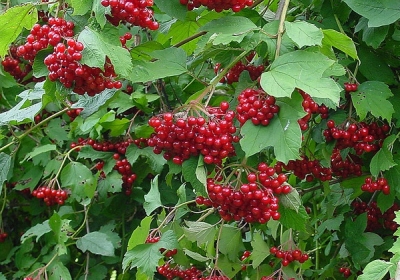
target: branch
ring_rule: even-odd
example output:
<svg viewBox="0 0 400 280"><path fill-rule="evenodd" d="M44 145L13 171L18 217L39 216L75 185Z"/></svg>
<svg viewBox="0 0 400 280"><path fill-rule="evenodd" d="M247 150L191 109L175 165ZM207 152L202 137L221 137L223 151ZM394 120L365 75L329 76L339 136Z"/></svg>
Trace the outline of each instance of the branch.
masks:
<svg viewBox="0 0 400 280"><path fill-rule="evenodd" d="M290 1L291 0L281 0L279 3L278 11L277 12L275 18L279 18L280 22L279 23L277 38L276 50L275 55L275 59L279 56L280 52L281 45L282 41L282 37L285 30L284 25L284 23L289 5ZM282 6L282 8L280 11L280 7Z"/></svg>

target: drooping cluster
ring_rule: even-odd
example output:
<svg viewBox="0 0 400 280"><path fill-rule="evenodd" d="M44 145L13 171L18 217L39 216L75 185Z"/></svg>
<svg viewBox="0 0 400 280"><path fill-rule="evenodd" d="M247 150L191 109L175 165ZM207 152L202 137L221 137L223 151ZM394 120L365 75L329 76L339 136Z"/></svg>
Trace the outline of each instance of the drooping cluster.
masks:
<svg viewBox="0 0 400 280"><path fill-rule="evenodd" d="M174 279L190 280L194 279L199 280L229 280L229 278L225 276L217 275L215 275L203 276L203 271L194 266L185 269L178 265L172 266L169 262L157 267L157 272L164 277L169 280Z"/></svg>
<svg viewBox="0 0 400 280"><path fill-rule="evenodd" d="M304 156L298 160L291 160L286 164L279 162L276 163L275 168L277 171L281 172L282 168L288 171L292 171L294 175L303 180L304 179L309 182L313 181L314 179L318 179L322 181L328 181L332 179L332 172L331 168L322 166L319 160L311 160Z"/></svg>
<svg viewBox="0 0 400 280"><path fill-rule="evenodd" d="M237 118L242 126L246 121L250 119L254 125L260 125L267 126L272 118L279 112L279 106L275 104L276 101L274 97L269 95L262 90L258 89L245 89L239 94L238 99L239 103L236 108L237 114Z"/></svg>
<svg viewBox="0 0 400 280"><path fill-rule="evenodd" d="M61 205L63 205L65 201L68 197L68 195L67 191L60 189L56 190L50 187L46 186L42 186L32 191L32 195L38 199L42 199L47 206L51 206L56 204Z"/></svg>
<svg viewBox="0 0 400 280"><path fill-rule="evenodd" d="M248 223L253 223L257 222L263 224L267 222L271 219L277 220L281 217L278 211L279 205L279 198L275 195L284 194L288 194L292 190L291 186L287 183L287 179L286 175L282 173L278 175L273 167L269 167L266 163L259 163L256 173L249 173L247 176L247 183L242 183L234 186L234 182L220 182L219 175L216 179L210 178L207 179L207 184L208 198L201 196L196 197L196 202L200 205L211 206L217 209L221 218L227 221L233 220L238 221L243 220Z"/></svg>
<svg viewBox="0 0 400 280"><path fill-rule="evenodd" d="M364 122L358 123L353 123L347 124L338 127L332 119L327 122L327 129L323 133L327 142L331 141L336 140L335 148L340 149L351 148L355 148L356 154L360 155L366 152L371 152L379 150L382 144L383 140L387 137L390 128L386 123L380 126L375 122L368 124Z"/></svg>
<svg viewBox="0 0 400 280"><path fill-rule="evenodd" d="M309 259L309 255L307 253L303 253L302 251L298 249L290 250L282 250L277 247L271 247L269 252L279 259L281 259L282 266L288 266L291 262L296 261L300 262L298 263L303 263Z"/></svg>
<svg viewBox="0 0 400 280"><path fill-rule="evenodd" d="M395 202L388 210L383 213L381 211L378 207L376 202L374 200L370 203L355 201L353 201L351 205L355 214L359 215L366 212L367 214L367 226L366 231L374 232L380 229L387 229L391 231L396 231L399 225L394 221L395 217L396 217L395 212L400 210L400 206Z"/></svg>
<svg viewBox="0 0 400 280"><path fill-rule="evenodd" d="M324 104L320 105L319 105L312 99L310 95L305 92L301 90L299 90L299 92L303 98L302 105L303 109L308 114L298 120L301 130L305 131L306 130L308 129L308 124L313 114L320 114L322 119L324 119L328 118L328 113L329 109Z"/></svg>
<svg viewBox="0 0 400 280"><path fill-rule="evenodd" d="M364 184L361 186L361 190L363 191L372 193L376 191L382 191L382 193L386 195L390 194L390 187L387 181L384 177L380 177L376 180L375 180L371 177L366 177L365 180Z"/></svg>
<svg viewBox="0 0 400 280"><path fill-rule="evenodd" d="M90 67L79 62L82 58L83 44L72 39L67 39L67 46L62 43L57 44L53 53L47 56L44 61L45 64L49 70L49 80L54 81L58 80L67 88L72 88L75 93L82 95L86 93L90 96L93 96L101 92L107 88L108 89L114 88L118 89L122 87L122 83L119 81L114 81L116 74L113 66L107 57L103 70L97 67Z"/></svg>
<svg viewBox="0 0 400 280"><path fill-rule="evenodd" d="M5 71L12 75L16 81L22 84L25 84L30 81L25 80L25 79L31 71L32 69L32 64L29 62L25 61L18 56L17 53L17 47L14 45L10 47L10 55L7 55L1 63Z"/></svg>
<svg viewBox="0 0 400 280"><path fill-rule="evenodd" d="M233 67L229 69L228 73L219 81L223 83L231 84L235 82L238 82L240 76L243 71L248 71L249 74L252 81L256 81L261 75L264 71L265 70L265 66L261 64L262 65L255 66L255 65L251 63L255 55L255 52L251 52L246 58L245 62L240 61L236 63ZM220 63L216 63L214 67L214 73L217 74L221 71L223 70Z"/></svg>
<svg viewBox="0 0 400 280"><path fill-rule="evenodd" d="M192 10L201 6L205 6L210 10L214 10L217 12L222 12L223 10L227 10L232 9L233 12L238 12L247 6L249 6L253 5L253 0L180 0L181 5L186 5L188 10Z"/></svg>
<svg viewBox="0 0 400 280"><path fill-rule="evenodd" d="M205 164L222 164L222 159L235 154L233 143L239 141L238 136L234 135L236 132L236 128L233 123L235 115L233 111L228 110L230 105L226 102L222 102L219 107L205 107L207 117L196 116L180 117L179 114L166 113L152 117L149 121L149 125L154 128L155 132L148 140L148 145L153 148L154 153L157 154L164 152L163 157L168 160L172 160L176 164L181 164L191 156L203 155Z"/></svg>
<svg viewBox="0 0 400 280"><path fill-rule="evenodd" d="M352 175L359 176L363 175L362 174L362 161L360 157L356 155L350 153L345 156L345 158L343 158L340 152L340 149L335 148L332 152L331 159L331 166L332 172L335 176L343 178L346 178Z"/></svg>
<svg viewBox="0 0 400 280"><path fill-rule="evenodd" d="M102 0L101 3L104 7L111 7L111 15L106 16L109 22L117 27L121 23L128 24L145 28L149 28L151 30L156 30L159 28L159 24L154 18L154 12L151 8L153 5L153 0Z"/></svg>
<svg viewBox="0 0 400 280"><path fill-rule="evenodd" d="M74 148L80 145L90 145L93 149L97 151L110 152L114 152L113 158L115 161L114 170L115 170L122 175L122 180L123 182L122 187L126 195L130 195L132 191L133 184L137 178L137 174L132 170L132 166L129 162L125 157L126 150L128 146L136 142L131 139L116 142L106 141L96 141L90 138L86 139L80 138L77 143L72 143L70 148ZM95 166L97 170L102 171L104 165L104 161L99 161Z"/></svg>
<svg viewBox="0 0 400 280"><path fill-rule="evenodd" d="M62 18L54 18L52 17L48 19L48 24L41 25L39 24L35 24L30 31L30 33L26 39L27 42L17 48L17 54L25 60L33 62L34 59L39 51L48 47L49 45L55 47L65 38L70 38L74 36L74 23L66 20Z"/></svg>

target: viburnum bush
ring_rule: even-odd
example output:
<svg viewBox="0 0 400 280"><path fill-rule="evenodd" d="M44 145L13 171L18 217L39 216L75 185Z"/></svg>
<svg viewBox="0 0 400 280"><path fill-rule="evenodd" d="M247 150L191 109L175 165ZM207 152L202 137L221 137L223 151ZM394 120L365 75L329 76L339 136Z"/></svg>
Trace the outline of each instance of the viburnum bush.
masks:
<svg viewBox="0 0 400 280"><path fill-rule="evenodd" d="M400 233L400 157L399 153L400 95L400 17L398 0L320 0L104 0L4 1L0 6L0 279L94 279L248 279L252 280L293 279L399 279Z"/></svg>

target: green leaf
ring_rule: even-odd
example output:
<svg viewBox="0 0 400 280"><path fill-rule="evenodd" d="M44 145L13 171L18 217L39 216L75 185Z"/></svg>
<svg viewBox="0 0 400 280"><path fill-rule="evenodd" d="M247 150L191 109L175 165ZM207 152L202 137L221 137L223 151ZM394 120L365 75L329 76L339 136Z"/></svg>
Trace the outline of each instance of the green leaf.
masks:
<svg viewBox="0 0 400 280"><path fill-rule="evenodd" d="M179 1L171 1L171 2L163 0L154 0L154 2L159 9L173 18L175 18L181 21L185 21L186 14L187 14L187 7L179 3Z"/></svg>
<svg viewBox="0 0 400 280"><path fill-rule="evenodd" d="M371 173L375 178L378 177L380 171L384 171L388 170L394 166L398 165L397 164L393 159L393 155L389 149L389 145L390 147L396 139L396 135L391 135L385 139L380 150L375 154L370 163L370 171Z"/></svg>
<svg viewBox="0 0 400 280"><path fill-rule="evenodd" d="M55 261L50 263L47 271L48 279L51 280L55 279L72 280L71 274L70 273L67 267L60 261Z"/></svg>
<svg viewBox="0 0 400 280"><path fill-rule="evenodd" d="M92 9L95 14L95 15L96 20L103 29L107 22L107 20L105 16L106 12L110 9L107 7L105 7L101 4L101 0L93 0L93 5Z"/></svg>
<svg viewBox="0 0 400 280"><path fill-rule="evenodd" d="M338 104L341 90L334 80L323 76L325 71L331 67L336 62L319 53L315 53L299 50L279 56L271 65L270 71L264 72L261 76L261 87L269 94L276 97L290 97L295 88L298 88L308 93L312 97L331 99L333 103Z"/></svg>
<svg viewBox="0 0 400 280"><path fill-rule="evenodd" d="M82 42L85 48L82 53L82 57L81 63L93 67L98 67L104 70L104 65L106 60L106 56L109 58L114 67L116 73L120 75L124 78L128 78L131 76L133 67L129 51L119 45L119 33L117 28L112 26L106 26L101 33L87 27L79 34L78 41Z"/></svg>
<svg viewBox="0 0 400 280"><path fill-rule="evenodd" d="M139 226L133 231L131 236L128 242L127 250L129 251L131 250L138 245L141 244L145 243L146 240L148 236L150 228L150 225L152 221L152 217L151 216L147 216L141 220L140 226Z"/></svg>
<svg viewBox="0 0 400 280"><path fill-rule="evenodd" d="M200 28L199 31L207 31L211 33L234 34L239 34L248 32L252 30L256 30L258 27L249 19L245 17L237 16L227 16L217 19L213 20L209 22Z"/></svg>
<svg viewBox="0 0 400 280"><path fill-rule="evenodd" d="M387 99L393 95L388 86L382 82L374 81L368 81L359 85L358 91L351 94L352 101L357 113L362 121L365 119L368 113L370 113L377 118L382 117L390 122L394 111L393 105Z"/></svg>
<svg viewBox="0 0 400 280"><path fill-rule="evenodd" d="M110 136L113 137L119 136L124 134L124 132L128 129L130 122L131 121L125 118L124 118L122 119L116 119L110 122L101 122L101 125L104 129L109 130Z"/></svg>
<svg viewBox="0 0 400 280"><path fill-rule="evenodd" d="M21 178L17 178L19 179L17 184L15 188L17 190L21 190L27 188L31 189L32 190L37 186L40 181L43 174L43 169L37 166L34 166L28 169L23 175Z"/></svg>
<svg viewBox="0 0 400 280"><path fill-rule="evenodd" d="M145 211L148 216L156 209L161 206L162 206L159 189L158 188L158 180L159 174L152 178L150 191L144 196L145 202L143 203L143 207Z"/></svg>
<svg viewBox="0 0 400 280"><path fill-rule="evenodd" d="M199 171L198 168L203 168L204 170L204 166L200 167L199 166L199 161L197 157L192 157L182 163L182 172L184 179L192 185L194 189L197 194L205 194L206 192L204 183L203 183L198 179L197 174L202 171Z"/></svg>
<svg viewBox="0 0 400 280"><path fill-rule="evenodd" d="M81 163L77 162L71 162L65 166L62 171L60 177L61 182L64 187L71 187L72 189L71 197L75 198L77 201L81 202L88 198L90 199L94 197L95 192L97 185L97 181L90 170L86 166Z"/></svg>
<svg viewBox="0 0 400 280"><path fill-rule="evenodd" d="M163 233L159 241L155 243L149 243L137 245L133 249L126 252L123 259L122 266L125 271L128 268L133 269L131 268L137 267L140 272L145 273L149 277L153 277L155 271L159 261L164 256L160 253L160 249L163 248L166 250L171 250L179 246L177 239L173 231L170 230Z"/></svg>
<svg viewBox="0 0 400 280"><path fill-rule="evenodd" d="M244 250L245 248L242 241L241 232L240 228L231 225L225 224L223 226L222 224L222 229L221 234L219 240L219 251L223 254L227 256L229 260L233 261L237 259L239 252Z"/></svg>
<svg viewBox="0 0 400 280"><path fill-rule="evenodd" d="M67 233L64 229L68 227L70 221L68 220L62 220L60 216L56 211L50 218L49 221L49 225L54 234L54 236L58 244L56 245L56 249L59 255L67 254L67 249L64 243L68 240Z"/></svg>
<svg viewBox="0 0 400 280"><path fill-rule="evenodd" d="M362 30L362 39L367 45L372 47L376 50L381 44L384 40L387 35L389 30L389 26L388 25L379 27L368 27L368 20L365 18L361 18L357 25L354 32L358 32Z"/></svg>
<svg viewBox="0 0 400 280"><path fill-rule="evenodd" d="M281 224L288 228L291 228L296 230L305 232L306 231L306 227L307 221L309 217L304 207L300 207L298 211L293 210L289 208L286 208L282 206L280 206L278 211L281 215L281 216L279 220Z"/></svg>
<svg viewBox="0 0 400 280"><path fill-rule="evenodd" d="M372 0L367 2L363 0L343 0L352 10L361 15L369 20L368 27L377 27L393 23L400 18L400 7L397 1L385 0Z"/></svg>
<svg viewBox="0 0 400 280"><path fill-rule="evenodd" d="M79 0L71 0L72 2L72 6L74 10L73 15L84 15L89 11L92 9L93 1L94 0L87 0L83 1Z"/></svg>
<svg viewBox="0 0 400 280"><path fill-rule="evenodd" d="M348 55L354 59L358 59L357 52L357 50L354 43L351 38L346 35L335 30L330 29L327 29L323 30L324 37L322 41L323 46L333 47L339 50Z"/></svg>
<svg viewBox="0 0 400 280"><path fill-rule="evenodd" d="M302 136L297 120L304 116L304 112L301 106L300 95L296 94L292 99L285 98L276 103L281 107L278 115L273 118L268 126L256 126L250 122L246 122L241 129L242 139L240 140L240 144L247 157L255 154L267 147L273 147L278 161L287 162L290 160L299 158L299 149L301 148Z"/></svg>
<svg viewBox="0 0 400 280"><path fill-rule="evenodd" d="M264 260L266 258L270 255L270 249L266 242L265 242L263 237L261 233L257 231L253 233L253 240L251 241L251 245L253 249L250 258L252 261L252 265L254 269L257 269Z"/></svg>
<svg viewBox="0 0 400 280"><path fill-rule="evenodd" d="M118 173L118 172L114 170L114 171L108 174L107 174L105 178L100 178L99 182L98 183L98 191L101 196L106 197L108 193L117 193L122 191L122 183L123 185L122 175Z"/></svg>
<svg viewBox="0 0 400 280"><path fill-rule="evenodd" d="M153 60L149 62L145 61L135 61L135 66L132 71L134 72L127 78L134 83L151 81L167 77L179 75L183 74L187 72L186 63L187 56L184 50L179 48L171 48L173 47L162 50L156 50L151 53Z"/></svg>
<svg viewBox="0 0 400 280"><path fill-rule="evenodd" d="M32 122L34 119L35 115L39 113L42 107L42 103L40 102L37 103L29 106L25 106L25 105L27 101L25 99L21 101L11 109L3 113L0 113L0 126L5 125L9 123L25 123Z"/></svg>
<svg viewBox="0 0 400 280"><path fill-rule="evenodd" d="M217 230L215 226L207 223L205 222L199 222L185 221L187 227L183 227L184 232L187 239L193 242L195 242L196 241L198 246L209 243L213 243L215 239L215 237Z"/></svg>
<svg viewBox="0 0 400 280"><path fill-rule="evenodd" d="M38 242L39 238L45 234L52 231L49 224L49 220L47 220L40 224L38 224L36 225L27 230L21 237L21 243L23 243L28 239L34 236L36 236L36 242Z"/></svg>
<svg viewBox="0 0 400 280"><path fill-rule="evenodd" d="M1 195L3 187L2 188L3 184L7 179L8 174L11 167L11 158L9 155L2 152L0 152L0 195Z"/></svg>
<svg viewBox="0 0 400 280"><path fill-rule="evenodd" d="M366 228L367 224L367 217L365 212L357 217L355 221L348 220L345 225L345 242L346 248L353 259L354 263L358 265L364 263L368 263L373 256L375 251L374 247L383 244L383 239L374 233L368 232L364 232Z"/></svg>
<svg viewBox="0 0 400 280"><path fill-rule="evenodd" d="M388 272L391 267L395 265L390 262L389 262L381 260L374 260L366 265L363 271L363 275L358 276L357 280L368 280L372 279L377 280L383 279L384 277Z"/></svg>
<svg viewBox="0 0 400 280"><path fill-rule="evenodd" d="M296 45L300 48L307 46L322 45L322 40L324 36L321 30L314 25L310 23L304 21L300 21L290 22L286 21L285 23L286 33L291 40L293 40Z"/></svg>
<svg viewBox="0 0 400 280"><path fill-rule="evenodd" d="M163 170L164 166L167 162L163 157L163 156L158 154L154 154L152 149L151 147L147 147L142 149L139 148L135 145L130 145L127 149L126 153L126 157L129 162L129 163L133 164L138 161L139 158L144 158L148 159L146 161L150 167L155 173L159 173Z"/></svg>
<svg viewBox="0 0 400 280"><path fill-rule="evenodd" d="M47 49L44 49L39 51L36 55L34 59L33 68L33 76L37 78L41 77L48 76L49 72L48 68L47 67L44 63L44 59L50 54L54 51L50 48Z"/></svg>
<svg viewBox="0 0 400 280"><path fill-rule="evenodd" d="M344 216L341 214L335 217L328 219L324 221L318 226L317 233L315 238L319 238L325 231L325 230L334 231L339 230L340 225L341 225L344 220Z"/></svg>
<svg viewBox="0 0 400 280"><path fill-rule="evenodd" d="M46 153L51 151L55 151L57 148L57 146L52 144L44 144L46 145L39 146L34 148L33 151L27 154L26 155L22 162L29 160L41 154Z"/></svg>
<svg viewBox="0 0 400 280"><path fill-rule="evenodd" d="M287 194L283 195L280 196L279 199L281 203L285 208L289 208L296 211L297 212L302 205L302 202L299 194L295 188L292 188L291 192Z"/></svg>
<svg viewBox="0 0 400 280"><path fill-rule="evenodd" d="M204 256L196 252L191 251L187 249L183 249L184 253L191 258L197 261L202 262L206 262L210 260L210 258Z"/></svg>
<svg viewBox="0 0 400 280"><path fill-rule="evenodd" d="M37 15L38 13L36 7L32 4L24 4L26 5L15 6L8 9L2 14L0 16L0 32L1 36L0 43L0 57L3 57L7 54L10 44L14 42L17 38L24 28L30 30L35 23L36 23L38 19Z"/></svg>
<svg viewBox="0 0 400 280"><path fill-rule="evenodd" d="M65 124L62 119L58 118L49 121L47 125L44 129L44 131L49 138L55 141L58 145L62 146L63 143L70 140L68 136L68 132L65 128Z"/></svg>
<svg viewBox="0 0 400 280"><path fill-rule="evenodd" d="M384 82L386 84L391 85L396 83L396 79L392 70L386 61L384 56L380 55L369 48L364 47L360 46L358 49L359 57L361 62L359 66L359 70L361 74L365 76L367 80Z"/></svg>
<svg viewBox="0 0 400 280"><path fill-rule="evenodd" d="M225 255L219 255L218 262L218 267L227 278L228 276L228 279L234 279L234 276L241 270L242 266L243 265L238 262L234 263Z"/></svg>
<svg viewBox="0 0 400 280"><path fill-rule="evenodd" d="M76 244L77 248L84 252L88 251L94 254L105 256L114 256L114 247L107 234L96 231L87 234L77 240Z"/></svg>
<svg viewBox="0 0 400 280"><path fill-rule="evenodd" d="M71 108L81 108L83 109L80 115L82 118L86 118L91 115L95 112L110 99L113 97L116 91L115 89L107 89L92 97L85 94L86 95L81 95L78 97L78 101L71 106Z"/></svg>

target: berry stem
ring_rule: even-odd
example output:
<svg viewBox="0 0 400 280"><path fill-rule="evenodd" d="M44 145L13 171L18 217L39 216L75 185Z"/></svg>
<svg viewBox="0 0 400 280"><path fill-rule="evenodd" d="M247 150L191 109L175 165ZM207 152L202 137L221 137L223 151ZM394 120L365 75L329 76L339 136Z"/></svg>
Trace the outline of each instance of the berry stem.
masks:
<svg viewBox="0 0 400 280"><path fill-rule="evenodd" d="M24 137L28 136L32 131L41 126L52 119L57 117L63 114L69 110L69 108L64 108L64 109L52 115L41 121L37 124L27 130L22 134L17 137L14 137L11 141L11 142L0 148L0 152L4 151L6 149L16 143L21 141Z"/></svg>
<svg viewBox="0 0 400 280"><path fill-rule="evenodd" d="M221 70L218 74L210 83L204 90L195 100L195 101L199 102L208 94L213 95L214 90L216 86L224 76L228 73L230 69L234 66L243 58L247 55L249 51L245 50L240 54L232 61L230 62L228 66Z"/></svg>
<svg viewBox="0 0 400 280"><path fill-rule="evenodd" d="M278 58L280 54L280 50L282 42L282 37L285 30L284 25L285 20L289 5L290 1L291 0L281 0L279 4L279 7L283 1L283 4L284 2L281 12L276 16L279 16L279 20L280 20L278 29L277 40L276 50L275 55L275 59L277 59Z"/></svg>
<svg viewBox="0 0 400 280"><path fill-rule="evenodd" d="M172 46L173 47L178 48L187 43L204 35L207 34L207 31L202 31L200 32L195 34L177 43Z"/></svg>

